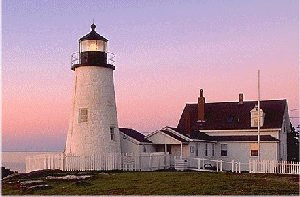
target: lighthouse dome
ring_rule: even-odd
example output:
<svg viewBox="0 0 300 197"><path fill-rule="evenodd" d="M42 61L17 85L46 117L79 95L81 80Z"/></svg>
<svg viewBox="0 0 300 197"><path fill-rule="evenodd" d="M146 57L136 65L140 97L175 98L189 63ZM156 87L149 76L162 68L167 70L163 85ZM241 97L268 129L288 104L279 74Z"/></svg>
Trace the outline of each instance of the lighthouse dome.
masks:
<svg viewBox="0 0 300 197"><path fill-rule="evenodd" d="M81 38L80 37L80 41L89 40L101 40L107 42L108 40L99 34L95 31L96 25L93 23L91 26L92 31L86 35Z"/></svg>

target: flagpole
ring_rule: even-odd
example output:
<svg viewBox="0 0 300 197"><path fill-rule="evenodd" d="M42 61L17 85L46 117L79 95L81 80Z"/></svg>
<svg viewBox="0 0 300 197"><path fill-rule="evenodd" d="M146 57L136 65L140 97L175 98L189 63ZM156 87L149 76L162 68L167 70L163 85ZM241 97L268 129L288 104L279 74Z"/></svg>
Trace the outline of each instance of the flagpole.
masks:
<svg viewBox="0 0 300 197"><path fill-rule="evenodd" d="M258 161L260 161L260 70L258 70Z"/></svg>

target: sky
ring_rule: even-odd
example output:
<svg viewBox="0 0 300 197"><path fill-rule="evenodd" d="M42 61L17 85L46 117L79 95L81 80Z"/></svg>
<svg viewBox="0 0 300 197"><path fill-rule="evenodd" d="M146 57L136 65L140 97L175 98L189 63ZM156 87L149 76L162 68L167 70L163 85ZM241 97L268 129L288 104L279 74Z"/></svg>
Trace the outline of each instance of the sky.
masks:
<svg viewBox="0 0 300 197"><path fill-rule="evenodd" d="M187 1L179 0L168 1L160 0L112 0L108 1L96 0L2 0L2 7L2 130L2 151L64 151L71 105L73 71L71 69L71 54L78 51L78 39L90 32L90 26L94 20L97 32L109 39L109 51L115 54L115 66L114 77L119 127L129 127L146 134L167 126L176 127L186 103L196 103L200 88L204 89L204 95L207 102L238 101L238 93L244 93L244 100L257 100L257 74L260 69L261 99L287 99L291 117L299 117L299 0L293 0L246 0L191 0ZM299 118L291 118L294 127L299 124Z"/></svg>

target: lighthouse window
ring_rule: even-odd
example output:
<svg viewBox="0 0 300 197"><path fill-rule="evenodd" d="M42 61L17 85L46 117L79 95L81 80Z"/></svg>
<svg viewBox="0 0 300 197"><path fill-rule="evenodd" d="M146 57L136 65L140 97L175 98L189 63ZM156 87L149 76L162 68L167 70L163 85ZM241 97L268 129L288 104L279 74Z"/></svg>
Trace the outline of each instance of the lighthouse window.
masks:
<svg viewBox="0 0 300 197"><path fill-rule="evenodd" d="M111 140L114 140L115 139L114 132L114 127L110 127L110 130Z"/></svg>
<svg viewBox="0 0 300 197"><path fill-rule="evenodd" d="M79 111L79 123L84 122L88 122L88 109L86 108L80 108Z"/></svg>

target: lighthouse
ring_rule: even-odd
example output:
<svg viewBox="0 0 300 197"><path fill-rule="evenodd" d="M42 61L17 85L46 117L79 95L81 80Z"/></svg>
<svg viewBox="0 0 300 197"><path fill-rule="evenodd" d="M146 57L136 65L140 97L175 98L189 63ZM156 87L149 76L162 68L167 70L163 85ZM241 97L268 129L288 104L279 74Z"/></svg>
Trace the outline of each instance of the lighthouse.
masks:
<svg viewBox="0 0 300 197"><path fill-rule="evenodd" d="M108 45L108 40L95 31L96 25L92 23L91 28L91 32L79 39L79 50L78 61L76 64L72 64L71 68L74 72L73 91L73 96L65 151L65 156L76 156L84 158L104 158L104 156L121 154L120 141L120 136L118 127L113 75L113 71L115 70L115 66L107 63Z"/></svg>

